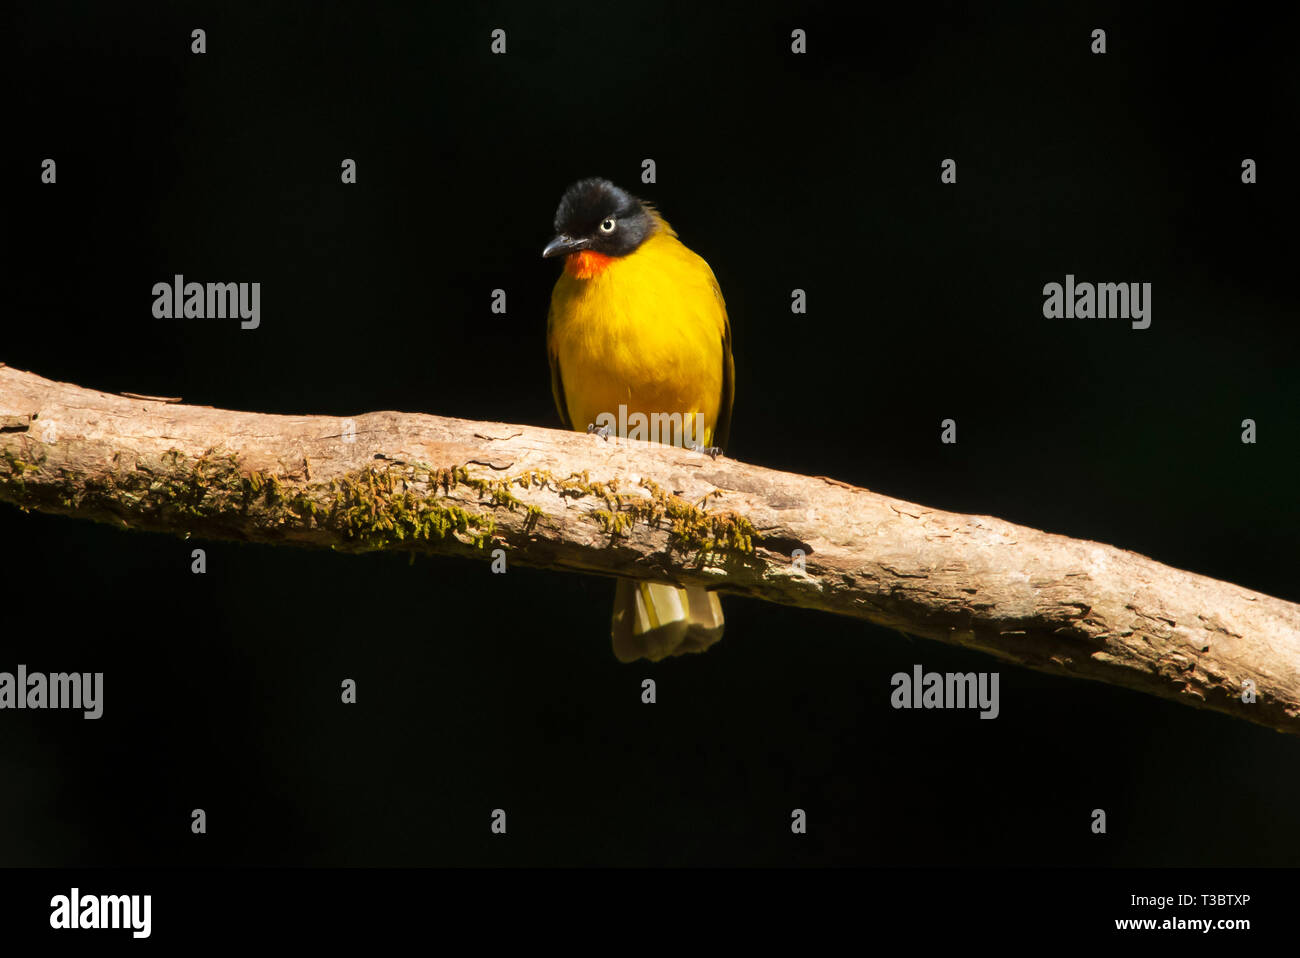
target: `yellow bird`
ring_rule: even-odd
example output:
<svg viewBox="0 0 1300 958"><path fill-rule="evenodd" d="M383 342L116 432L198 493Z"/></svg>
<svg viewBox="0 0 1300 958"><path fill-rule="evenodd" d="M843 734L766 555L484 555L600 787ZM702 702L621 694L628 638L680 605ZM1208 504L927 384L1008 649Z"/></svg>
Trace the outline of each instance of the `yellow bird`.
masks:
<svg viewBox="0 0 1300 958"><path fill-rule="evenodd" d="M591 178L574 183L562 196L554 221L556 236L544 249L543 257L565 256L564 270L553 290L548 321L548 347L554 400L566 427L678 443L716 456L726 444L733 402L734 378L730 325L720 287L707 262L679 241L675 232L651 205L603 179ZM625 662L703 651L722 637L723 617L718 597L702 587L618 580L611 630L615 656ZM664 424L660 435L638 435L638 422ZM669 416L680 415L684 426L678 431Z"/></svg>

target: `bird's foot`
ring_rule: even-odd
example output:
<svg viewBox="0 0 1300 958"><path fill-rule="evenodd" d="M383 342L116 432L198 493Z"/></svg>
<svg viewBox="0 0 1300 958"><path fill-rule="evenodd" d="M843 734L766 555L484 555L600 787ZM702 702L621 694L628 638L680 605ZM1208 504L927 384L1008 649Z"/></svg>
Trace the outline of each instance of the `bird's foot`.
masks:
<svg viewBox="0 0 1300 958"><path fill-rule="evenodd" d="M587 433L598 435L607 442L612 431L609 425L598 427L593 422L587 426Z"/></svg>
<svg viewBox="0 0 1300 958"><path fill-rule="evenodd" d="M722 454L723 450L719 447L713 446L706 447L699 443L696 443L690 446L691 451L707 455L716 460L717 457Z"/></svg>

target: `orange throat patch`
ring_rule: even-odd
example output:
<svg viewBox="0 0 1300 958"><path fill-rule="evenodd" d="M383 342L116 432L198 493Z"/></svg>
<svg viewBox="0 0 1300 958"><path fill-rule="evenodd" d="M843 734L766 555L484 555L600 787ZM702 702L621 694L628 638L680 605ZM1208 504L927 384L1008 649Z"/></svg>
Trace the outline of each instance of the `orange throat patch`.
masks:
<svg viewBox="0 0 1300 958"><path fill-rule="evenodd" d="M565 270L577 279L591 279L600 274L614 262L615 258L590 250L584 250L579 252L571 254L566 257Z"/></svg>

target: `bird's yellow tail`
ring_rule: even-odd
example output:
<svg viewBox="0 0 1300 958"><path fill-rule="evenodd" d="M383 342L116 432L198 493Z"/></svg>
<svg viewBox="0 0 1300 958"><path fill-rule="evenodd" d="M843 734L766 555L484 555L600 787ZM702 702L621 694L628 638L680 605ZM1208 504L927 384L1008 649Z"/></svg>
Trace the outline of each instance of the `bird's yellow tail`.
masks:
<svg viewBox="0 0 1300 958"><path fill-rule="evenodd" d="M624 663L643 658L655 661L671 656L704 651L721 638L725 625L718 596L697 585L683 588L664 583L619 579L617 585L611 632L615 656Z"/></svg>

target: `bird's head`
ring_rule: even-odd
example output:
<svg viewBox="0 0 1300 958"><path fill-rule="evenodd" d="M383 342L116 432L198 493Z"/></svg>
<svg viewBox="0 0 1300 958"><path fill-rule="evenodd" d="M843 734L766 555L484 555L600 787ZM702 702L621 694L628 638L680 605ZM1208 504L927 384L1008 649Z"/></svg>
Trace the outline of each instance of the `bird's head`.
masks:
<svg viewBox="0 0 1300 958"><path fill-rule="evenodd" d="M646 203L610 182L599 177L577 181L566 190L558 206L554 222L555 236L543 251L543 257L566 256L566 270L580 278L589 278L599 273L616 259L633 253L663 223Z"/></svg>

